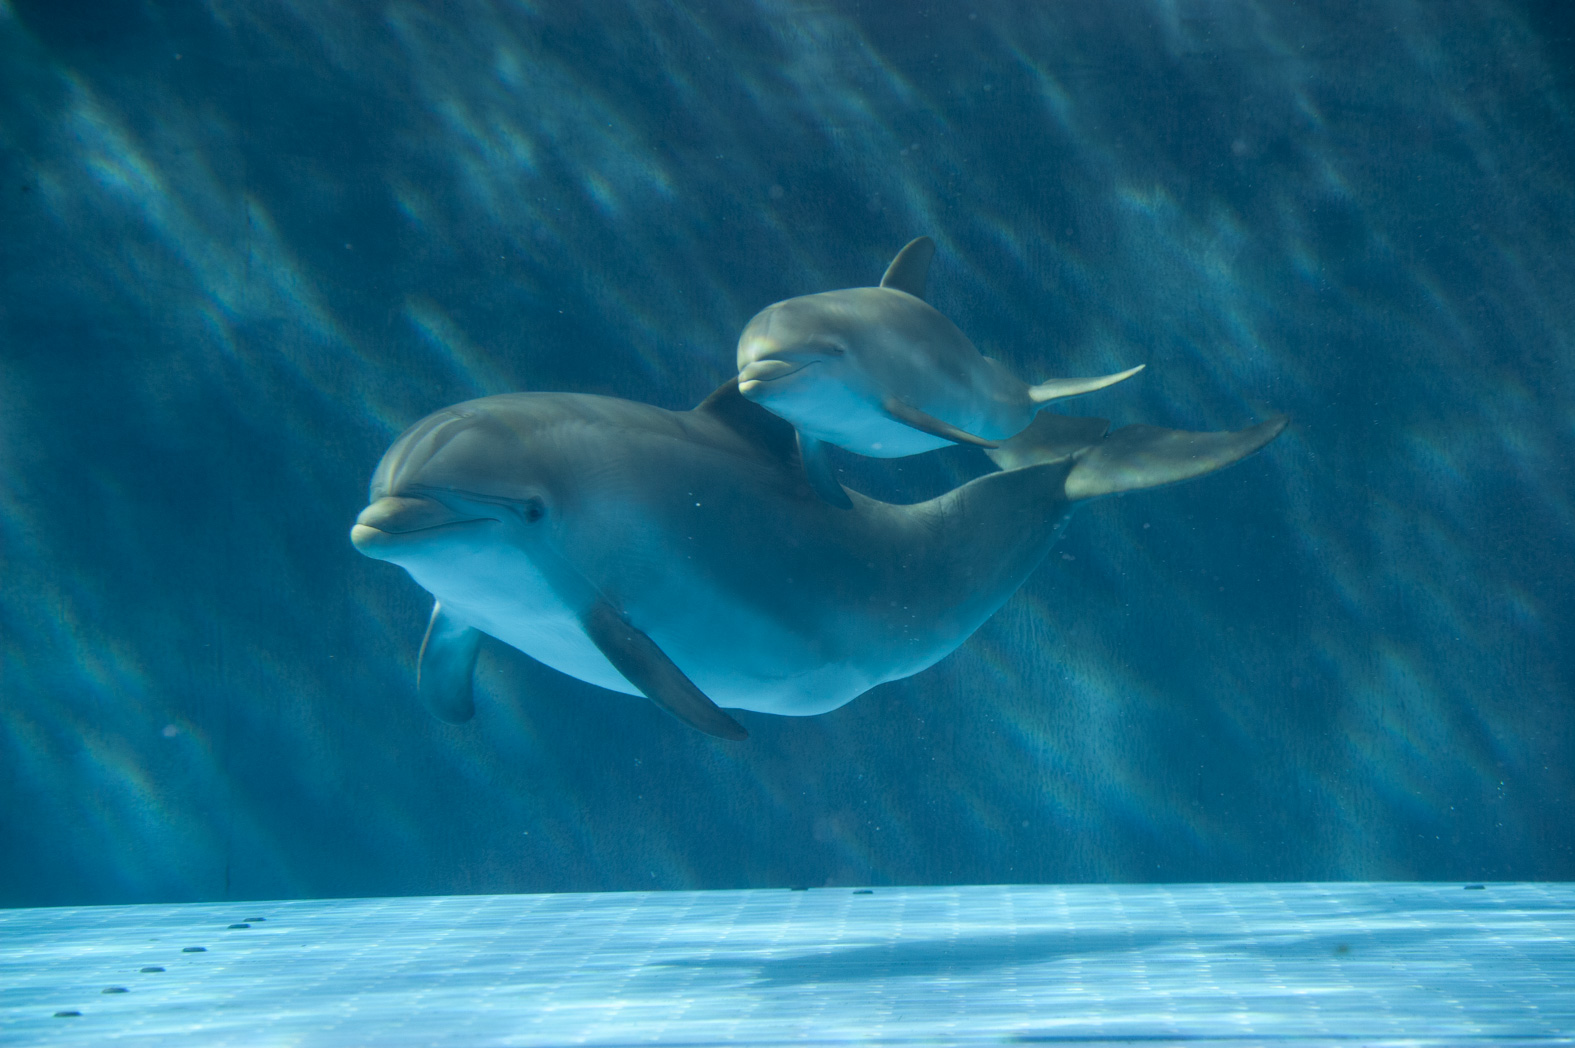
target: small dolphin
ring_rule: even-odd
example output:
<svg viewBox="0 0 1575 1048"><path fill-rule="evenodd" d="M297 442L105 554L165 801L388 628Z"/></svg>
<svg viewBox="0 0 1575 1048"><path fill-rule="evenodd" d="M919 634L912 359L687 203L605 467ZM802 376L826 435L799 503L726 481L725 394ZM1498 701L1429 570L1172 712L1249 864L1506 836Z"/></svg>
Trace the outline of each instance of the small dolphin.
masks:
<svg viewBox="0 0 1575 1048"><path fill-rule="evenodd" d="M983 356L949 319L922 300L929 266L935 249L931 238L919 237L902 249L887 269L879 287L846 289L798 297L768 306L749 321L739 340L737 354L741 393L796 426L807 468L818 492L833 504L848 505L819 444L824 441L865 456L887 458L913 455L959 442L989 448L1025 429L1041 408L1052 401L1101 389L1137 374L1144 366L1094 378L1052 380L1030 387L995 360Z"/></svg>
<svg viewBox="0 0 1575 1048"><path fill-rule="evenodd" d="M736 378L688 413L594 395L531 393L486 397L439 411L407 430L384 455L350 537L362 554L399 565L436 598L420 659L417 691L431 713L455 723L473 715L472 672L483 633L573 677L619 692L644 695L699 731L735 740L748 733L719 706L784 715L812 715L834 710L878 684L918 673L954 650L1015 591L1047 553L1077 500L1198 476L1237 461L1271 440L1284 424L1278 419L1235 433L1184 433L1133 426L1105 437L1105 421L1046 415L1027 434L993 452L1007 467L927 502L900 507L852 494L850 511L834 508L812 493L789 426L740 395Z"/></svg>

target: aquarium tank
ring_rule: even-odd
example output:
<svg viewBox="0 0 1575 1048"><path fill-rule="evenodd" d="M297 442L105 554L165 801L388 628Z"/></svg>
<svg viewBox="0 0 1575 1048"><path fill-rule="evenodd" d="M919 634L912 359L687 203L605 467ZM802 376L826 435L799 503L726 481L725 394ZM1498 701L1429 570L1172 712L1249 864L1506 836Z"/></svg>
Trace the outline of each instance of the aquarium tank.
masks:
<svg viewBox="0 0 1575 1048"><path fill-rule="evenodd" d="M1575 945L1575 10L1552 0L453 0L0 0L0 1044L1026 1043L1572 1043Z"/></svg>

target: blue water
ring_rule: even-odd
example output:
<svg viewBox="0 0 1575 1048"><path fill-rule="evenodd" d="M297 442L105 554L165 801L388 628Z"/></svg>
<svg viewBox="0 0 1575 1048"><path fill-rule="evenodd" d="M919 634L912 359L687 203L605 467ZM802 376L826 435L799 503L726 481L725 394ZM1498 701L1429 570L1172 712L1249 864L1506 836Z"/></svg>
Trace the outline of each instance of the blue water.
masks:
<svg viewBox="0 0 1575 1048"><path fill-rule="evenodd" d="M1575 413L1575 36L1563 5L1464 0L1292 3L1134 0L1105 3L266 2L0 1L0 906L605 889L1119 881L1575 879L1575 597ZM790 295L873 283L899 246L923 233L938 241L929 298L984 350L1031 379L1149 367L1088 407L1121 422L1226 430L1284 411L1293 426L1267 450L1223 474L1084 507L1039 572L962 649L932 669L814 719L738 714L752 738L739 745L693 733L648 703L570 680L499 644L483 648L474 721L442 725L416 704L413 665L431 601L398 569L360 557L346 539L379 456L406 424L459 399L516 390L592 391L685 409L731 375L737 332L759 308ZM891 464L837 458L849 485L895 500L926 498L990 467L960 448Z"/></svg>

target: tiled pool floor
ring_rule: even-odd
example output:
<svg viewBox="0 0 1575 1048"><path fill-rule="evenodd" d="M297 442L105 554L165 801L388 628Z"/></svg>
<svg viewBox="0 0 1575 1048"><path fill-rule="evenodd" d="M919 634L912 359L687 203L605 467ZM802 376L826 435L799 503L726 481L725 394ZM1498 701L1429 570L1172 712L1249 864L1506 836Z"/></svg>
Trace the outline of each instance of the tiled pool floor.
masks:
<svg viewBox="0 0 1575 1048"><path fill-rule="evenodd" d="M328 900L257 903L0 910L0 1045L26 1045L783 1045L1100 1044L1575 1045L1575 884L1360 884L962 887L786 890Z"/></svg>

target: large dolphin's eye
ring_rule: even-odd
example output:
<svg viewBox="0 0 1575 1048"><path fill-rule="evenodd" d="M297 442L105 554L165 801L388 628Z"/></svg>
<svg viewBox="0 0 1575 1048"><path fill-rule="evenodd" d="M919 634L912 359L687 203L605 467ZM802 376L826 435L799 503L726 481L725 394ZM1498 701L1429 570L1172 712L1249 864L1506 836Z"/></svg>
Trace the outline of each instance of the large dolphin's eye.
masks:
<svg viewBox="0 0 1575 1048"><path fill-rule="evenodd" d="M546 517L547 510L545 501L539 497L532 496L524 501L521 512L526 524L536 524Z"/></svg>

